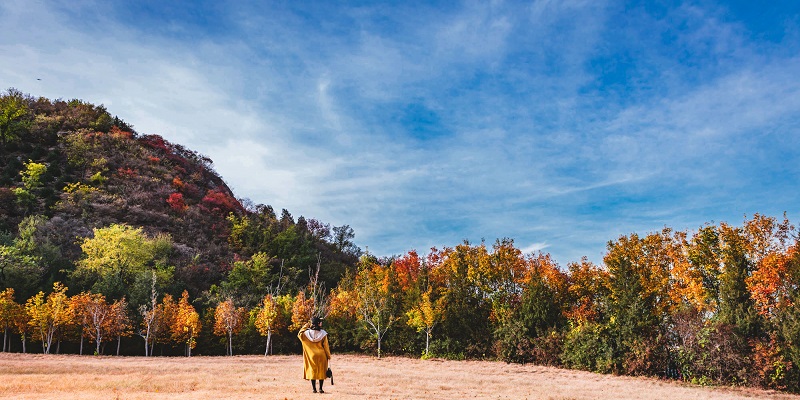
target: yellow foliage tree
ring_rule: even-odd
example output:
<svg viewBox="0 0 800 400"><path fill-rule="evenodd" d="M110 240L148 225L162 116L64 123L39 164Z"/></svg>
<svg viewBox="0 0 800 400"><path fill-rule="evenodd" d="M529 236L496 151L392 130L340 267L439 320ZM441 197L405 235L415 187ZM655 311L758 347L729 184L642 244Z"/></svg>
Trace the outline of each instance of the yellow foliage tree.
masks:
<svg viewBox="0 0 800 400"><path fill-rule="evenodd" d="M276 332L283 327L285 323L282 317L281 308L277 299L271 294L267 294L258 307L254 309L254 323L260 334L267 337L265 356L270 352L271 346L271 339L273 332Z"/></svg>
<svg viewBox="0 0 800 400"><path fill-rule="evenodd" d="M67 288L59 282L55 282L53 287L53 291L46 297L41 291L26 302L26 311L30 318L29 323L33 329L34 339L42 339L43 353L50 354L53 339L58 330L70 323L69 301L66 292Z"/></svg>
<svg viewBox="0 0 800 400"><path fill-rule="evenodd" d="M199 315L189 301L188 296L188 291L184 290L180 299L178 302L175 317L172 326L172 337L177 342L185 344L185 352L188 357L191 357L191 350L196 347L196 338L201 330L200 316Z"/></svg>
<svg viewBox="0 0 800 400"><path fill-rule="evenodd" d="M411 309L406 314L408 319L407 324L412 327L416 328L418 332L425 332L426 336L425 356L429 356L429 346L431 334L434 327L440 319L444 310L443 297L435 301L431 299L432 292L432 288L430 288L421 295L419 302L413 305Z"/></svg>
<svg viewBox="0 0 800 400"><path fill-rule="evenodd" d="M23 353L26 353L26 347L27 339L32 331L32 327L30 323L30 317L26 311L26 304L17 304L15 312L13 312L13 324L16 333L20 335L20 337L22 344L22 349Z"/></svg>
<svg viewBox="0 0 800 400"><path fill-rule="evenodd" d="M2 326L4 330L3 343L3 352L7 352L10 347L8 333L11 327L13 327L14 321L14 316L18 309L18 305L14 299L14 288L7 288L0 293L0 326Z"/></svg>
<svg viewBox="0 0 800 400"><path fill-rule="evenodd" d="M215 317L214 334L220 336L228 336L227 355L232 356L232 337L240 332L244 325L245 308L241 307L236 307L230 297L217 305L215 312Z"/></svg>

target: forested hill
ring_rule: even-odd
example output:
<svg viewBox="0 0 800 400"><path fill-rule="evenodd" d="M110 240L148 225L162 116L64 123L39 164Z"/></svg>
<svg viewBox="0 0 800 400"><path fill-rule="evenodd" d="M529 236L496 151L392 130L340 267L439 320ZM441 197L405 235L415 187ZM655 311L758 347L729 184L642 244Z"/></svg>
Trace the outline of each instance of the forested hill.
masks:
<svg viewBox="0 0 800 400"><path fill-rule="evenodd" d="M263 296L266 286L274 283L283 263L283 275L290 278L288 285L304 285L308 280L308 268L320 264L324 281L332 288L345 270L356 264L360 251L352 242L354 234L348 226L336 227L300 216L296 221L287 209L277 216L270 205L244 206L213 168L210 158L156 135L136 132L131 125L112 115L102 106L79 100L54 100L32 97L10 88L0 100L0 287L15 288L17 298L26 299L40 291L49 292L57 280L68 285L70 292L93 291L115 299L125 295L133 307L147 301L156 271L158 291L177 294L187 289L193 299L210 292L233 292L239 298ZM90 251L85 238L99 237L98 245L121 247L122 268L114 272L90 265L85 256ZM237 263L251 266L255 255L260 264L237 276L238 282L224 282L229 272Z"/></svg>

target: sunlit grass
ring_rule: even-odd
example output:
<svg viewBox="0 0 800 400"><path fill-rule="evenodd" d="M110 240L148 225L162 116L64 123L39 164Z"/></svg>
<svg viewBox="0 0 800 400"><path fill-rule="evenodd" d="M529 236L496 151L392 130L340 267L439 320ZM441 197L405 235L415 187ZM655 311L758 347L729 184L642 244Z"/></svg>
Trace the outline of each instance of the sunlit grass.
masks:
<svg viewBox="0 0 800 400"><path fill-rule="evenodd" d="M311 393L310 384L302 379L302 356L261 356L169 358L124 357L59 355L27 355L2 353L0 357L0 399L320 399L319 395ZM391 357L380 359L365 356L335 355L332 364L336 385L331 386L329 380L325 384L326 397L340 399L449 399L455 398L575 400L592 399L800 399L798 396L752 389L714 388L692 386L670 381L645 378L622 377L528 365L506 364L502 362L425 360Z"/></svg>

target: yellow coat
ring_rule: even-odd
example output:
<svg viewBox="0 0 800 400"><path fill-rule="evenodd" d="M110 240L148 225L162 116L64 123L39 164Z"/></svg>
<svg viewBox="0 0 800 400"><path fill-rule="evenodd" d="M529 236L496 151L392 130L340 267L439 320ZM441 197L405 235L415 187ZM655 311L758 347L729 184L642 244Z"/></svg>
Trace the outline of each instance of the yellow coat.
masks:
<svg viewBox="0 0 800 400"><path fill-rule="evenodd" d="M312 331L308 331L308 323L298 332L298 338L302 343L304 363L304 379L309 380L322 380L326 379L326 373L328 366L328 361L331 357L328 341L327 334L324 330Z"/></svg>

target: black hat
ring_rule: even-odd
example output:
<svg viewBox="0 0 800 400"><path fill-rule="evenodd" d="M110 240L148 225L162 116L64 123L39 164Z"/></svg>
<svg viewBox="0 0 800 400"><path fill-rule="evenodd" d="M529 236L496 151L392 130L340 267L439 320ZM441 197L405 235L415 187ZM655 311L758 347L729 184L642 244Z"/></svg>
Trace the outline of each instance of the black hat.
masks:
<svg viewBox="0 0 800 400"><path fill-rule="evenodd" d="M315 316L311 318L311 325L314 326L321 326L323 319Z"/></svg>

